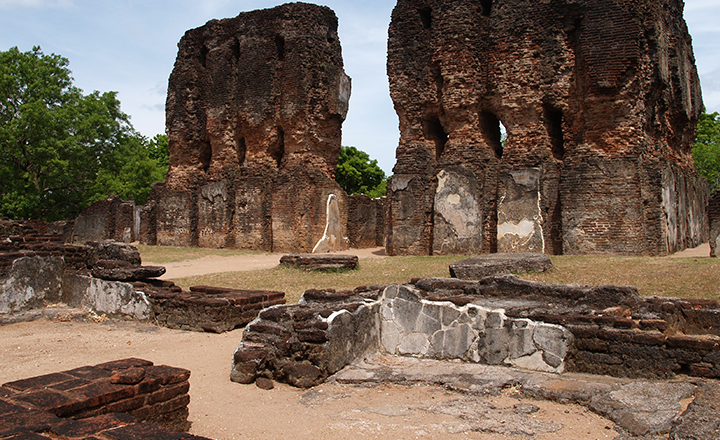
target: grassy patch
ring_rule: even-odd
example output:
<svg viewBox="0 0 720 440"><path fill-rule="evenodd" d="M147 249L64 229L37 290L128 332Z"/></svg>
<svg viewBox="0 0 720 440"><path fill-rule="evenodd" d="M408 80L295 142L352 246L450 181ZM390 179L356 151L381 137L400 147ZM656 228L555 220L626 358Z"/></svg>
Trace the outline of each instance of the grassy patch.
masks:
<svg viewBox="0 0 720 440"><path fill-rule="evenodd" d="M690 298L720 299L720 260L708 258L669 258L602 256L552 256L554 268L546 273L522 274L523 278L539 281L596 285L610 284L637 286L641 295L672 296ZM311 288L351 289L365 285L383 285L408 282L412 278L449 276L448 264L466 258L462 256L397 257L361 259L358 270L327 272L307 271L292 267L279 266L273 269L239 272L228 272L174 279L175 283L187 290L192 285L207 285L247 289L261 289L285 292L289 303L297 302L303 292ZM161 264L196 259L209 255L228 256L252 253L236 250L139 246L143 261L150 261Z"/></svg>
<svg viewBox="0 0 720 440"><path fill-rule="evenodd" d="M720 299L720 260L712 258L625 257L592 255L594 256L551 256L554 268L548 272L522 275L525 278L540 281L564 283L574 283L592 285L612 284L617 285L632 285L637 287L642 296L672 296L688 298Z"/></svg>
<svg viewBox="0 0 720 440"><path fill-rule="evenodd" d="M232 249L218 249L208 248L186 247L136 245L140 252L143 263L150 262L160 264L165 264L174 262L187 261L198 259L208 256L220 256L227 257L239 255L258 254L263 253L258 251L251 251Z"/></svg>
<svg viewBox="0 0 720 440"><path fill-rule="evenodd" d="M271 269L240 272L228 272L183 278L172 280L185 290L194 285L207 285L247 289L259 289L285 292L289 303L297 302L304 291L311 288L332 288L337 290L352 289L359 286L376 285L383 285L409 282L412 278L427 277L449 277L448 265L452 262L465 258L456 256L437 256L435 257L402 257L361 259L359 269L329 272L308 271L293 267L281 266Z"/></svg>

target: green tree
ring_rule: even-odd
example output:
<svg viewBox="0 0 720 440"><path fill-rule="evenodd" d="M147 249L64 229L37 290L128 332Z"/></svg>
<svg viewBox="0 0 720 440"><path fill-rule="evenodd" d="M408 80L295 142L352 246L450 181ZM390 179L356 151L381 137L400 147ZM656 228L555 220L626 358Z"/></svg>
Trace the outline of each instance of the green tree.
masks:
<svg viewBox="0 0 720 440"><path fill-rule="evenodd" d="M72 218L93 201L106 197L116 191L123 197L146 197L153 179L162 179L162 163L150 154L159 148L134 131L127 115L121 111L116 92L83 94L81 90L73 86L67 59L55 54L45 55L38 46L27 52L20 52L16 47L0 53L0 215L23 219L34 218L53 220ZM147 191L138 187L148 185Z"/></svg>
<svg viewBox="0 0 720 440"><path fill-rule="evenodd" d="M704 113L700 115L697 127L697 131L692 153L696 169L701 175L707 179L712 192L720 188L720 116L717 111L711 114Z"/></svg>
<svg viewBox="0 0 720 440"><path fill-rule="evenodd" d="M336 180L347 194L366 194L374 198L386 195L386 177L384 172L377 164L377 160L371 160L368 154L351 146L342 146L341 149L336 172Z"/></svg>

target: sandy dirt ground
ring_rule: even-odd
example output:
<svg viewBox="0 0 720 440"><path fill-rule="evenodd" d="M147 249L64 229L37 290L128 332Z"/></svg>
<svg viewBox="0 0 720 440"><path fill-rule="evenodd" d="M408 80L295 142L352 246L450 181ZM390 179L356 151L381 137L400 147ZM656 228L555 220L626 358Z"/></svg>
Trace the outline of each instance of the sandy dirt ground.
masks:
<svg viewBox="0 0 720 440"><path fill-rule="evenodd" d="M41 320L0 326L0 383L128 357L144 358L155 363L191 369L190 409L191 433L215 439L316 439L528 439L528 435L499 434L467 431L477 427L468 420L467 411L453 411L452 401L460 402L465 409L478 407L478 411L495 412L491 429L502 432L503 422L517 416L513 406L522 402L537 405L540 411L526 416L526 422L537 423L535 439L603 439L616 437L612 423L579 406L521 399L504 394L493 397L469 397L434 386L406 386L394 385L356 386L328 383L310 390L300 390L280 383L267 392L252 385L243 385L231 382L229 376L232 354L241 338L242 330L219 334L189 332L156 327L149 324L118 321L86 323ZM439 403L449 403L440 409Z"/></svg>
<svg viewBox="0 0 720 440"><path fill-rule="evenodd" d="M232 355L242 337L242 329L220 334L188 332L157 327L150 324L119 321L93 322L71 322L43 320L0 326L0 383L128 357L144 358L155 363L185 368L191 371L190 408L191 432L217 440L244 439L465 439L608 439L617 435L611 422L592 413L582 406L559 404L518 398L509 394L472 398L435 386L404 386L396 385L356 386L328 383L311 390L301 390L277 383L273 390L265 391L253 385L239 385L229 380ZM279 263L280 254L252 255L235 257L212 257L168 265L167 278L233 270L250 270L273 267ZM528 422L536 422L540 428L533 433L502 429L505 419L509 421L518 415L514 408L517 403L532 403L540 410L526 416ZM470 431L480 426L469 422L467 411L447 411L458 401L465 408L477 408L477 412L493 413L494 423L486 423L490 432ZM366 250L350 250L362 258L376 258L385 255L381 248ZM695 256L708 256L700 249Z"/></svg>

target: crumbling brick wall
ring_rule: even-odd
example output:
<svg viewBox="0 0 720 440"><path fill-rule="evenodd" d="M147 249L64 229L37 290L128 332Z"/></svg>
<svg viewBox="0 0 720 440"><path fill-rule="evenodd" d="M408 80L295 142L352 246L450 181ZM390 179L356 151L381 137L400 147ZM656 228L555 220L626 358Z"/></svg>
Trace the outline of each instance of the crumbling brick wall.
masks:
<svg viewBox="0 0 720 440"><path fill-rule="evenodd" d="M364 194L348 195L348 214L347 225L348 237L351 248L370 248L378 246L384 246L385 197L373 199Z"/></svg>
<svg viewBox="0 0 720 440"><path fill-rule="evenodd" d="M701 94L689 35L682 15L683 3L679 0L608 1L594 0L540 2L528 0L494 1L398 0L389 30L388 66L391 94L399 118L401 135L394 174L388 186L387 252L392 255L531 251L558 254L604 253L666 255L707 240L707 186L694 170L691 152L696 122L702 110ZM508 132L503 140L501 126Z"/></svg>
<svg viewBox="0 0 720 440"><path fill-rule="evenodd" d="M116 240L121 242L130 243L138 239L139 229L139 213L134 201L124 201L118 196L114 195L105 199L97 201L82 211L74 222L72 242L83 243L89 241Z"/></svg>
<svg viewBox="0 0 720 440"><path fill-rule="evenodd" d="M344 72L336 18L330 8L300 3L292 3L270 9L243 13L234 19L212 20L200 28L189 30L181 40L175 66L169 81L166 111L170 153L170 168L166 183L156 188L151 197L156 224L144 238L160 245L189 245L283 251L310 251L323 234L325 223L325 201L332 192L338 197L344 226L347 209L345 194L334 179L340 147L341 125L346 116L350 92L350 80Z"/></svg>
<svg viewBox="0 0 720 440"><path fill-rule="evenodd" d="M709 227L710 233L709 232L710 255L712 257L717 257L720 246L720 191L715 191L709 199L708 214Z"/></svg>

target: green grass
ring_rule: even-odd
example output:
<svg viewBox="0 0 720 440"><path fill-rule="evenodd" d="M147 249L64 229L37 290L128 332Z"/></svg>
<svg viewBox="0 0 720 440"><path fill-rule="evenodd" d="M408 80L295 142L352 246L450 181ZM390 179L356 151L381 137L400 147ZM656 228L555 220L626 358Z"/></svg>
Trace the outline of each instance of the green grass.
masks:
<svg viewBox="0 0 720 440"><path fill-rule="evenodd" d="M720 260L708 258L629 257L592 255L588 256L552 256L554 268L548 272L524 274L520 277L538 281L595 285L611 284L636 286L642 296L672 296L690 298L720 299ZM332 288L337 290L352 289L359 286L405 283L413 278L449 276L448 264L466 258L462 256L403 256L397 257L360 259L359 269L326 273L281 266L272 269L238 272L229 272L175 279L173 281L184 289L194 285L207 285L246 289L259 289L285 292L289 303L297 302L303 292L311 288ZM189 248L174 248L151 246L139 246L143 261L151 261L159 264L201 258L208 255L230 256L251 253L247 251Z"/></svg>
<svg viewBox="0 0 720 440"><path fill-rule="evenodd" d="M140 252L143 263L147 261L153 263L162 264L199 259L208 256L221 256L226 257L238 255L259 254L263 252L232 249L217 249L209 248L187 247L156 246L142 245L137 245L137 247Z"/></svg>
<svg viewBox="0 0 720 440"><path fill-rule="evenodd" d="M629 257L592 255L594 256L551 256L554 266L549 272L522 275L525 278L540 281L564 283L574 283L592 285L612 284L617 285L632 285L637 287L642 296L672 296L690 298L720 299L720 260L712 258Z"/></svg>
<svg viewBox="0 0 720 440"><path fill-rule="evenodd" d="M197 285L208 285L247 289L259 289L285 292L288 303L295 303L308 288L332 288L338 290L354 289L359 286L384 285L409 282L412 278L429 277L449 277L449 263L463 258L456 256L438 256L436 257L398 257L361 259L358 269L332 272L324 272L308 271L294 267L279 266L272 269L238 272L228 272L183 278L172 280L184 289Z"/></svg>

